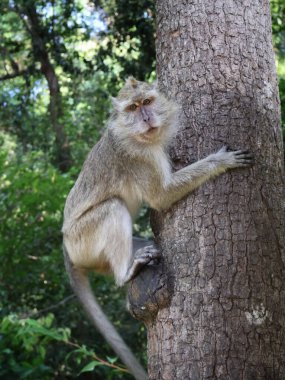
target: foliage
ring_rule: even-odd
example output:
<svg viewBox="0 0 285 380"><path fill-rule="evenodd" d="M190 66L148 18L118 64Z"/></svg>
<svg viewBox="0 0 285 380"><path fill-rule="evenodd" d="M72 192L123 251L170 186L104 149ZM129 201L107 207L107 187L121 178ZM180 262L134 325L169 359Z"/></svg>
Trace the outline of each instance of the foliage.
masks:
<svg viewBox="0 0 285 380"><path fill-rule="evenodd" d="M272 18L272 28L274 44L275 48L277 49L284 54L285 50L285 5L284 1L276 0L271 0L270 2Z"/></svg>
<svg viewBox="0 0 285 380"><path fill-rule="evenodd" d="M52 341L67 341L71 332L67 329L56 329L52 327L52 314L38 320L32 319L21 319L16 315L10 314L3 318L0 325L0 378L37 379L49 379L53 371L51 366L47 365L45 360L47 355L47 351Z"/></svg>
<svg viewBox="0 0 285 380"><path fill-rule="evenodd" d="M44 155L39 151L32 151L23 155L22 151L16 149L16 141L1 133L0 137L2 141L0 159L0 205L1 209L0 220L0 253L2 268L1 283L9 292L8 300L11 305L17 304L21 307L33 307L42 300L47 301L46 292L51 297L61 291L58 287L61 275L61 258L59 254L61 242L60 226L62 218L62 205L72 182L68 174L62 175L50 164L46 160ZM29 291L36 286L38 290L36 295ZM31 264L33 268L33 276L28 275Z"/></svg>
<svg viewBox="0 0 285 380"><path fill-rule="evenodd" d="M281 104L281 112L283 132L284 147L285 149L285 5L284 1L278 0L271 0L270 2L272 18L272 24L273 40L274 46L276 53L277 69L279 80L279 88Z"/></svg>
<svg viewBox="0 0 285 380"><path fill-rule="evenodd" d="M102 366L109 368L108 378L112 379L116 377L121 373L127 374L126 368L121 367L116 364L117 359L108 357L106 361L98 358L94 351L86 348L70 341L71 329L56 327L54 325L54 317L51 313L44 317L36 319L28 318L22 318L15 314L11 314L3 318L0 324L0 378L7 378L33 380L38 379L47 380L54 376L61 378L67 374L77 369L78 375L87 372L93 371L95 367ZM63 364L53 358L49 353L56 347L60 351L60 345L66 345L72 348L68 355L64 358L62 358Z"/></svg>
<svg viewBox="0 0 285 380"><path fill-rule="evenodd" d="M124 76L128 75L132 75L142 80L151 75L154 68L155 53L154 38L155 33L154 26L154 2L150 0L137 1L135 0L123 0L119 1L111 0L94 0L97 9L101 10L100 15L107 27L101 34L104 42L99 50L99 54L103 64L103 69L108 70L108 64L106 67L106 57L110 57L114 53Z"/></svg>
<svg viewBox="0 0 285 380"><path fill-rule="evenodd" d="M17 135L24 148L41 149L54 161L57 142L55 132L50 125L49 108L50 100L49 87L43 75L43 66L40 56L45 55L52 65L59 83L62 110L59 120L69 141L74 162L82 161L88 150L91 141L98 139L98 133L108 115L109 104L108 100L109 94L115 95L125 75L134 74L141 78L152 75L154 67L154 51L153 2L146 0L142 2L95 1L94 5L87 0L68 0L57 3L40 0L18 0L14 2L4 1L0 3L0 48L2 53L0 69L0 128ZM38 17L34 33L30 20L33 10ZM35 32L42 39L35 42ZM39 52L38 45L43 45L43 51ZM83 140L83 147L76 143ZM115 19L112 15L113 11L118 15ZM126 6L130 12L125 12ZM98 34L101 29L100 38Z"/></svg>

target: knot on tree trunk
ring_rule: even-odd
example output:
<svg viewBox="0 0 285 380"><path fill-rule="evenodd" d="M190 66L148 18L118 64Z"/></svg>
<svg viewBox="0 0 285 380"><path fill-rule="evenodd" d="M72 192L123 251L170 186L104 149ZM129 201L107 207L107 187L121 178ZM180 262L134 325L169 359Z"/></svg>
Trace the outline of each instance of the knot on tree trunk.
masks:
<svg viewBox="0 0 285 380"><path fill-rule="evenodd" d="M172 293L171 288L171 282L164 269L163 260L157 264L145 266L139 274L130 283L128 290L128 307L129 311L133 317L146 323L148 323L155 319L159 310L169 305Z"/></svg>

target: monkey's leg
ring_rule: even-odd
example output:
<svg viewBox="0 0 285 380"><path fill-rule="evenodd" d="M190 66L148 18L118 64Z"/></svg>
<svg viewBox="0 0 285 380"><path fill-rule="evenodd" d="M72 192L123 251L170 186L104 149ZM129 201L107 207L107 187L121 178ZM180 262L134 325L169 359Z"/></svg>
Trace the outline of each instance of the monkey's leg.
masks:
<svg viewBox="0 0 285 380"><path fill-rule="evenodd" d="M140 249L133 256L132 251L132 220L129 212L124 202L116 198L112 198L85 213L78 223L74 231L64 238L64 243L69 253L70 258L72 262L76 267L101 272L109 271L113 272L117 285L121 286L135 276L141 268L153 259L157 258L157 250L147 247Z"/></svg>
<svg viewBox="0 0 285 380"><path fill-rule="evenodd" d="M111 208L100 225L100 231L105 231L104 236L104 252L107 257L116 280L117 285L121 286L136 276L143 266L148 264L153 260L160 258L160 254L158 250L152 246L148 246L138 249L133 256L132 249L132 220L129 212L124 202L115 198L106 202L105 207Z"/></svg>
<svg viewBox="0 0 285 380"><path fill-rule="evenodd" d="M117 284L122 285L126 276L129 266L132 261L132 220L129 212L124 202L117 198L112 198L89 210L76 222L74 229L64 236L64 242L72 262L77 267L104 273L113 273Z"/></svg>
<svg viewBox="0 0 285 380"><path fill-rule="evenodd" d="M124 202L117 198L111 198L102 205L106 211L104 214L104 218L102 218L96 234L96 239L94 239L94 246L99 245L100 247L101 255L100 256L107 260L114 275L117 286L122 286L125 282L126 274L128 270L129 266L132 261L132 220L129 212Z"/></svg>
<svg viewBox="0 0 285 380"><path fill-rule="evenodd" d="M181 199L190 192L197 188L208 180L224 172L228 169L240 167L247 167L253 164L253 156L250 152L241 150L237 151L227 151L225 147L216 153L209 156L174 173L173 174L170 184L161 193L155 201L150 202L151 206L158 210L168 208L173 204Z"/></svg>
<svg viewBox="0 0 285 380"><path fill-rule="evenodd" d="M159 250L153 246L146 246L136 251L133 257L133 261L129 267L125 278L125 282L128 282L134 278L141 270L145 265L149 264L153 261L158 260L161 258L161 254Z"/></svg>

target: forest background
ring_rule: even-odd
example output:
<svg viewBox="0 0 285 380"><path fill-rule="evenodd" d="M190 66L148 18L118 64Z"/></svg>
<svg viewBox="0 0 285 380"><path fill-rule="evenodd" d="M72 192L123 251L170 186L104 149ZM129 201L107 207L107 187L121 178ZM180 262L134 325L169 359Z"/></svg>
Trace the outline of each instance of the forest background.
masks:
<svg viewBox="0 0 285 380"><path fill-rule="evenodd" d="M61 229L64 201L78 174L88 152L103 133L110 108L110 96L115 96L127 76L132 75L141 80L152 81L155 77L155 15L154 2L150 0L64 0L60 1L2 0L0 6L0 260L0 379L50 380L55 379L131 379L102 338L90 324L71 292L64 270L61 248ZM146 363L146 340L144 326L130 317L126 311L124 290L115 288L112 278L95 275L92 279L96 294L105 311L141 361ZM282 109L282 125L285 130L285 0L271 0L273 40L275 49ZM134 235L146 237L151 236L148 224L148 208L143 208L134 226Z"/></svg>

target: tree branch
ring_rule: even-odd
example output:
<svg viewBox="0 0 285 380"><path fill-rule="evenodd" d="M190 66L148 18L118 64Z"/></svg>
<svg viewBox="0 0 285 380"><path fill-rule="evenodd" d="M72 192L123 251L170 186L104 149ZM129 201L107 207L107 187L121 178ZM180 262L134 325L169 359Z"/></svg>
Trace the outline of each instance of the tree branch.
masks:
<svg viewBox="0 0 285 380"><path fill-rule="evenodd" d="M50 306L40 310L28 314L24 314L20 317L23 318L28 318L37 316L40 314L42 314L58 308L60 306L64 304L74 298L75 298L75 295L73 294L68 296L56 304Z"/></svg>
<svg viewBox="0 0 285 380"><path fill-rule="evenodd" d="M27 74L30 74L30 69L24 69L26 70L21 70L16 72L10 73L5 74L7 75L0 76L0 81L4 81L10 79L17 78L15 77L23 76Z"/></svg>

